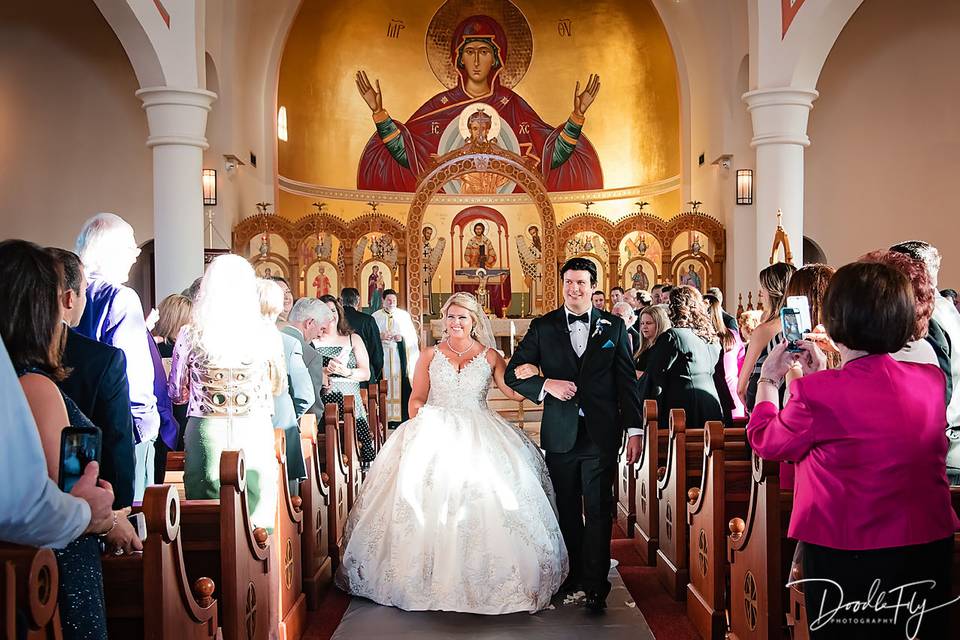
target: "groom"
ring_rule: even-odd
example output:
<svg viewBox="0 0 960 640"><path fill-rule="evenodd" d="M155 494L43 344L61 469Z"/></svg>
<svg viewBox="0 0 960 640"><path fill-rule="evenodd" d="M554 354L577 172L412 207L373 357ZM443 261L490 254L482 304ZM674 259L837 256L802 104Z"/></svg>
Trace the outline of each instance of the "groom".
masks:
<svg viewBox="0 0 960 640"><path fill-rule="evenodd" d="M638 460L641 444L642 411L634 365L630 356L626 327L619 317L591 307L591 296L598 282L595 264L586 258L571 258L561 268L564 306L532 321L528 331L508 364L505 377L507 384L527 398L545 404L541 429L541 443L556 495L560 526L570 558L570 575L561 590L585 589L587 609L602 611L611 586L607 578L610 568L610 543L612 530L613 484L617 467L617 456L625 428L629 433L626 456L630 463Z"/></svg>

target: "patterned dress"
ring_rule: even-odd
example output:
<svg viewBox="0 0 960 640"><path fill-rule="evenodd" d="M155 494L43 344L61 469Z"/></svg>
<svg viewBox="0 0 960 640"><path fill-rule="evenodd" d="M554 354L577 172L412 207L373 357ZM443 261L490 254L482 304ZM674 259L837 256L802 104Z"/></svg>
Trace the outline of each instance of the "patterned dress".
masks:
<svg viewBox="0 0 960 640"><path fill-rule="evenodd" d="M360 394L360 382L337 376L329 376L330 388L321 393L323 404L336 403L338 407L340 420L344 416L343 398L348 395L352 395L355 399L356 436L360 445L360 456L361 462L366 463L372 462L375 456L372 437L367 418L366 410ZM343 359L342 355L345 349L349 352L347 363L347 367L354 368L358 365L352 346L330 346L320 345L315 348L323 359L325 364L331 359Z"/></svg>
<svg viewBox="0 0 960 640"><path fill-rule="evenodd" d="M62 549L55 551L59 573L59 585L58 604L64 639L69 640L106 640L107 634L99 539L97 535L83 535ZM70 398L60 391L66 407L70 426L79 427L95 427ZM34 368L18 371L18 376L34 373L46 376L44 371Z"/></svg>

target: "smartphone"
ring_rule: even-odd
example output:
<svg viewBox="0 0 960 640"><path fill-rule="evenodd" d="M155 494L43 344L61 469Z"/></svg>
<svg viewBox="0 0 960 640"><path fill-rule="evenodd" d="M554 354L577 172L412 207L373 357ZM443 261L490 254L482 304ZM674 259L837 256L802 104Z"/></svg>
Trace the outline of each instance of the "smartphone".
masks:
<svg viewBox="0 0 960 640"><path fill-rule="evenodd" d="M101 431L95 427L80 427L68 426L61 431L61 438L58 483L62 491L69 492L82 475L87 463L94 461L99 461L101 448Z"/></svg>
<svg viewBox="0 0 960 640"><path fill-rule="evenodd" d="M789 307L785 307L781 309L780 316L783 336L788 345L787 350L793 352L801 351L797 345L802 339L802 333L800 325L801 319L799 310Z"/></svg>
<svg viewBox="0 0 960 640"><path fill-rule="evenodd" d="M785 306L792 308L798 311L800 315L800 328L802 335L811 332L813 328L812 325L809 302L807 296L791 296L787 297Z"/></svg>
<svg viewBox="0 0 960 640"><path fill-rule="evenodd" d="M138 537L141 541L145 541L147 538L147 531L145 517L141 511L136 513L133 513L127 516L128 521L136 532Z"/></svg>

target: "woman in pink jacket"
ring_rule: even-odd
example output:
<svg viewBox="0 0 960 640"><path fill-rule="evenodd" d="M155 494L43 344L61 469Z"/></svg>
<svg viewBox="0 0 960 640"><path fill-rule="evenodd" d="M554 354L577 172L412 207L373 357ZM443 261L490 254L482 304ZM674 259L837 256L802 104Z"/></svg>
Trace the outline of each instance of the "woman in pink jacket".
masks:
<svg viewBox="0 0 960 640"><path fill-rule="evenodd" d="M812 638L947 638L953 537L960 522L952 509L945 467L945 376L936 366L898 362L888 355L901 349L914 329L914 297L908 278L884 264L854 263L839 269L829 284L824 301L825 328L840 350L842 367L825 371L826 356L812 342L800 342L799 353L788 352L786 343L776 346L762 367L756 405L747 429L752 448L764 459L796 462L794 503L788 535L802 542L803 585ZM783 410L777 410L777 390L788 368L798 361L805 375L791 384L791 398Z"/></svg>

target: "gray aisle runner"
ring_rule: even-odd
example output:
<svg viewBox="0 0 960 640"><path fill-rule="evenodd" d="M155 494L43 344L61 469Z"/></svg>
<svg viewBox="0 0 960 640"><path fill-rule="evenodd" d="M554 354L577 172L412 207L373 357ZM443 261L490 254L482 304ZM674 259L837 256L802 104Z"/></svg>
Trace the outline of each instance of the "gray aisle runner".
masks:
<svg viewBox="0 0 960 640"><path fill-rule="evenodd" d="M610 570L612 590L607 600L608 609L602 614L592 614L583 608L582 602L572 602L573 598L555 599L550 608L535 614L522 613L494 616L445 612L407 612L396 608L381 606L365 599L353 598L332 640L368 640L388 638L392 640L430 639L513 640L644 640L655 638L635 604L615 568Z"/></svg>

